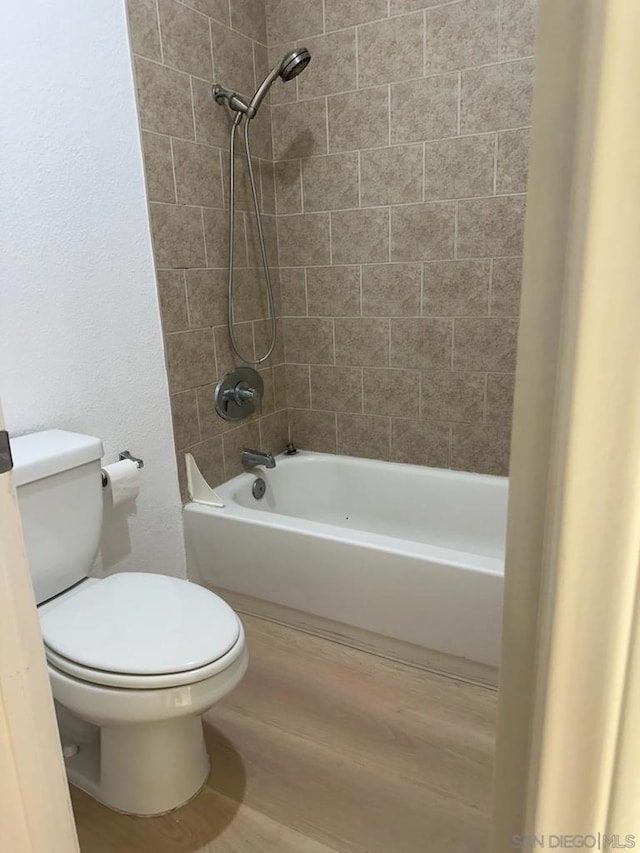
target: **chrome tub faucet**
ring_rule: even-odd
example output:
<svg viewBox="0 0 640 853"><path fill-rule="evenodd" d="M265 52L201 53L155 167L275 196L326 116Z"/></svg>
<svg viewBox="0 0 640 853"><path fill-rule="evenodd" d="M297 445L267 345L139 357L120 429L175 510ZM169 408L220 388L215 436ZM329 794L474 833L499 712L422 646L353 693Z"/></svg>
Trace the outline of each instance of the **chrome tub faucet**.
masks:
<svg viewBox="0 0 640 853"><path fill-rule="evenodd" d="M268 469L276 468L276 461L273 454L252 449L246 449L241 451L241 462L244 466L252 468L260 466L263 466Z"/></svg>

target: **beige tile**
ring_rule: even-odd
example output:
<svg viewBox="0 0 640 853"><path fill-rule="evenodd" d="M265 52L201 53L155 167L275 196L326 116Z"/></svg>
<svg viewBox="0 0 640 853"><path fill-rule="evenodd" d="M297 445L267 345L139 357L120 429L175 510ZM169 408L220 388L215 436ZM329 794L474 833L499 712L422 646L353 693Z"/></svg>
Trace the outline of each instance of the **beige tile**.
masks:
<svg viewBox="0 0 640 853"><path fill-rule="evenodd" d="M389 0L389 10L391 15L402 14L433 6L443 5L443 0Z"/></svg>
<svg viewBox="0 0 640 853"><path fill-rule="evenodd" d="M380 369L365 368L363 380L364 398L364 412L368 414L417 418L419 414L420 388L420 374L417 370L395 369L380 368Z"/></svg>
<svg viewBox="0 0 640 853"><path fill-rule="evenodd" d="M515 382L515 374L487 374L487 389L485 419L485 423L505 424L510 426L512 417Z"/></svg>
<svg viewBox="0 0 640 853"><path fill-rule="evenodd" d="M508 59L533 55L535 48L536 21L538 4L537 0L502 0L501 13L501 59Z"/></svg>
<svg viewBox="0 0 640 853"><path fill-rule="evenodd" d="M424 17L420 12L412 15L401 16L363 25L358 28L358 79L360 87L374 86L383 83L406 80L423 76L424 24Z"/></svg>
<svg viewBox="0 0 640 853"><path fill-rule="evenodd" d="M388 144L389 130L389 113L388 86L328 97L329 150L333 152L375 147Z"/></svg>
<svg viewBox="0 0 640 853"><path fill-rule="evenodd" d="M325 0L326 31L344 28L382 18L387 17L387 0L350 0L346 2L342 0Z"/></svg>
<svg viewBox="0 0 640 853"><path fill-rule="evenodd" d="M291 409L290 414L290 437L295 446L301 449L319 452L336 453L336 427L337 415L332 412L311 411L300 409Z"/></svg>
<svg viewBox="0 0 640 853"><path fill-rule="evenodd" d="M458 91L459 87L457 74L447 74L391 85L391 143L395 144L435 139L453 136L457 134L458 104Z"/></svg>
<svg viewBox="0 0 640 853"><path fill-rule="evenodd" d="M212 60L208 18L174 0L158 0L161 38L163 51L163 60L165 64L207 80L213 80Z"/></svg>
<svg viewBox="0 0 640 853"><path fill-rule="evenodd" d="M272 109L274 159L279 160L323 154L327 153L326 110L326 103L324 97L301 102L275 105Z"/></svg>
<svg viewBox="0 0 640 853"><path fill-rule="evenodd" d="M286 374L286 364L282 364L273 366L274 395L274 399L276 411L285 410L285 415L288 406L287 401Z"/></svg>
<svg viewBox="0 0 640 853"><path fill-rule="evenodd" d="M215 328L214 332L216 356L219 377L233 367L243 364L245 359L253 359L254 353L253 322L247 322L240 324L234 324L234 334L238 348L245 358L241 359L232 350L228 328L224 325Z"/></svg>
<svg viewBox="0 0 640 853"><path fill-rule="evenodd" d="M269 366L265 368L261 367L258 371L263 383L263 393L261 403L258 414L260 418L273 414L275 409L274 394L273 368Z"/></svg>
<svg viewBox="0 0 640 853"><path fill-rule="evenodd" d="M327 267L312 267L307 269L307 303L309 316L347 316L360 315L360 268L356 266L329 266Z"/></svg>
<svg viewBox="0 0 640 853"><path fill-rule="evenodd" d="M455 204L442 203L440 204L417 204L391 208L391 260L429 260L453 258L454 254L455 219Z"/></svg>
<svg viewBox="0 0 640 853"><path fill-rule="evenodd" d="M227 270L204 269L202 270L188 270L186 274L190 327L195 328L223 325L227 320Z"/></svg>
<svg viewBox="0 0 640 853"><path fill-rule="evenodd" d="M329 264L330 260L329 213L312 213L308 214L278 217L277 227L278 231L279 261L284 266L296 266Z"/></svg>
<svg viewBox="0 0 640 853"><path fill-rule="evenodd" d="M191 82L193 91L193 113L195 122L196 140L198 142L217 146L223 149L223 157L226 164L228 160L228 153L232 116L231 112L214 102L211 93L211 85L196 78L192 78Z"/></svg>
<svg viewBox="0 0 640 853"><path fill-rule="evenodd" d="M198 416L203 440L209 438L219 435L233 427L233 423L225 420L218 414L215 408L215 390L216 384L214 383L205 386L201 386L196 389L197 396Z"/></svg>
<svg viewBox="0 0 640 853"><path fill-rule="evenodd" d="M389 363L389 320L380 318L335 318L335 334L336 364L356 366L380 366L387 367Z"/></svg>
<svg viewBox="0 0 640 853"><path fill-rule="evenodd" d="M229 0L182 0L186 5L202 13L207 15L215 20L223 23L229 26Z"/></svg>
<svg viewBox="0 0 640 853"><path fill-rule="evenodd" d="M269 45L294 40L306 36L322 33L323 29L323 0L266 0L267 33Z"/></svg>
<svg viewBox="0 0 640 853"><path fill-rule="evenodd" d="M269 52L266 43L262 44L258 42L254 41L253 46L254 68L254 85L257 90L260 83L264 80L272 66L269 61ZM271 98L271 91L267 95L266 103L272 103Z"/></svg>
<svg viewBox="0 0 640 853"><path fill-rule="evenodd" d="M187 449L193 456L200 470L208 484L213 487L222 484L227 478L225 473L222 441L221 437L216 437L202 442Z"/></svg>
<svg viewBox="0 0 640 853"><path fill-rule="evenodd" d="M250 39L236 31L218 24L212 24L211 31L216 82L220 83L224 86L249 97L253 94L255 82L253 60L253 45ZM213 104L217 111L226 111L226 107Z"/></svg>
<svg viewBox="0 0 640 853"><path fill-rule="evenodd" d="M310 366L307 364L286 364L285 369L286 383L287 405L292 408L302 408L307 409L311 407L310 388Z"/></svg>
<svg viewBox="0 0 640 853"><path fill-rule="evenodd" d="M253 267L262 267L262 257L255 216L253 212L244 213L247 248L247 265ZM276 216L263 213L261 220L268 262L273 272L277 268L278 262L278 245Z"/></svg>
<svg viewBox="0 0 640 853"><path fill-rule="evenodd" d="M357 89L356 30L346 30L305 40L305 45L310 51L312 58L310 65L298 78L298 97L302 99Z"/></svg>
<svg viewBox="0 0 640 853"><path fill-rule="evenodd" d="M198 330L172 333L165 336L165 342L168 380L171 393L192 388L212 382L216 376L216 368L213 333L211 329Z"/></svg>
<svg viewBox="0 0 640 853"><path fill-rule="evenodd" d="M170 399L173 431L176 450L180 450L184 448L197 443L201 440L196 395L196 391L194 389L171 395Z"/></svg>
<svg viewBox="0 0 640 853"><path fill-rule="evenodd" d="M148 200L171 203L176 201L176 193L175 189L170 137L148 132L141 132L144 160L146 183Z"/></svg>
<svg viewBox="0 0 640 853"><path fill-rule="evenodd" d="M307 306L305 276L305 268L295 267L293 268L279 268L280 290L278 316L285 317L307 316Z"/></svg>
<svg viewBox="0 0 640 853"><path fill-rule="evenodd" d="M150 216L156 265L160 268L178 268L205 267L204 237L202 223L202 216L200 208L151 203L150 208Z"/></svg>
<svg viewBox="0 0 640 853"><path fill-rule="evenodd" d="M390 366L422 370L445 370L450 368L451 362L452 334L452 321L448 319L391 318Z"/></svg>
<svg viewBox="0 0 640 853"><path fill-rule="evenodd" d="M493 261L491 288L490 314L501 316L518 316L520 308L520 295L522 275L522 258L498 258Z"/></svg>
<svg viewBox="0 0 640 853"><path fill-rule="evenodd" d="M207 254L207 266L211 267L224 268L228 267L228 252L229 214L227 210L204 209L204 223ZM234 261L236 267L243 267L247 265L247 255L244 220L243 214L239 213L235 217L234 238Z"/></svg>
<svg viewBox="0 0 640 853"><path fill-rule="evenodd" d="M486 426L471 424L453 424L451 467L458 470L506 476L509 470L510 428L502 426Z"/></svg>
<svg viewBox="0 0 640 853"><path fill-rule="evenodd" d="M358 367L326 366L318 366L312 365L310 375L311 399L311 408L319 410L346 412L362 412L362 402L363 398L362 387L362 369Z"/></svg>
<svg viewBox="0 0 640 853"><path fill-rule="evenodd" d="M360 178L361 182L361 206L408 203L422 201L423 169L423 145L408 145L376 149L361 152Z"/></svg>
<svg viewBox="0 0 640 853"><path fill-rule="evenodd" d="M246 159L243 152L236 150L234 161L235 205L235 210L254 211L253 199ZM227 150L224 150L222 158L222 165L224 196L224 206L228 208L230 188L229 181L230 158ZM260 161L252 156L252 167L253 167L259 206L262 210L262 198L260 176Z"/></svg>
<svg viewBox="0 0 640 853"><path fill-rule="evenodd" d="M159 33L156 0L127 0L127 12L132 53L159 61L161 60L160 34Z"/></svg>
<svg viewBox="0 0 640 853"><path fill-rule="evenodd" d="M240 460L241 452L246 449L259 449L260 439L260 431L257 422L245 422L240 426L224 433L222 439L226 479L232 478L246 471Z"/></svg>
<svg viewBox="0 0 640 853"><path fill-rule="evenodd" d="M386 262L389 258L389 210L385 208L363 210L341 211L331 213L332 262L336 264L367 263Z"/></svg>
<svg viewBox="0 0 640 853"><path fill-rule="evenodd" d="M263 268L253 267L235 270L233 302L234 322L239 323L247 321L268 318L270 314Z"/></svg>
<svg viewBox="0 0 640 853"><path fill-rule="evenodd" d="M185 284L185 274L183 270L158 270L157 275L158 296L163 329L165 333L184 330L188 329L188 317Z"/></svg>
<svg viewBox="0 0 640 853"><path fill-rule="evenodd" d="M450 424L391 418L391 461L410 464L444 468L449 467Z"/></svg>
<svg viewBox="0 0 640 853"><path fill-rule="evenodd" d="M260 445L263 450L275 454L280 453L284 451L289 441L289 420L286 411L279 411L261 418L259 422L260 432Z"/></svg>
<svg viewBox="0 0 640 853"><path fill-rule="evenodd" d="M358 154L354 153L336 154L302 160L302 179L305 211L334 210L359 207L359 198Z"/></svg>
<svg viewBox="0 0 640 853"><path fill-rule="evenodd" d="M424 265L423 302L423 312L424 316L479 315L486 315L488 311L489 279L490 275L490 260L470 260L429 263Z"/></svg>
<svg viewBox="0 0 640 853"><path fill-rule="evenodd" d="M495 134L486 134L431 142L425 144L425 200L468 198L472 197L493 195L495 148Z"/></svg>
<svg viewBox="0 0 640 853"><path fill-rule="evenodd" d="M276 209L278 214L293 213L302 213L302 205L301 161L297 159L280 161L274 164L276 199Z"/></svg>
<svg viewBox="0 0 640 853"><path fill-rule="evenodd" d="M275 180L274 169L274 163L267 160L260 160L260 180L262 199L262 211L274 215L276 214Z"/></svg>
<svg viewBox="0 0 640 853"><path fill-rule="evenodd" d="M419 263L366 265L362 269L362 314L377 316L408 316L419 315L420 311L422 271Z"/></svg>
<svg viewBox="0 0 640 853"><path fill-rule="evenodd" d="M222 179L220 155L219 149L182 140L172 140L176 186L178 203L189 205L199 205L211 207L223 207Z"/></svg>
<svg viewBox="0 0 640 853"><path fill-rule="evenodd" d="M457 254L459 258L516 255L522 254L526 200L524 196L504 197L459 201L457 228Z"/></svg>
<svg viewBox="0 0 640 853"><path fill-rule="evenodd" d="M498 61L499 0L464 0L462 2L431 9L426 12L425 53L425 70L427 74L477 66Z"/></svg>
<svg viewBox="0 0 640 853"><path fill-rule="evenodd" d="M421 417L433 421L481 422L483 417L485 390L485 373L439 371L437 372L423 372L422 380Z"/></svg>
<svg viewBox="0 0 640 853"><path fill-rule="evenodd" d="M529 128L498 133L497 167L496 178L496 193L519 193L526 192L528 168L530 136Z"/></svg>
<svg viewBox="0 0 640 853"><path fill-rule="evenodd" d="M187 75L137 57L135 61L135 75L140 121L142 129L189 139L194 139L193 116L190 83Z"/></svg>
<svg viewBox="0 0 640 853"><path fill-rule="evenodd" d="M234 0L230 3L231 21L231 26L235 29L266 46L267 40L266 27L265 4L264 0Z"/></svg>
<svg viewBox="0 0 640 853"><path fill-rule="evenodd" d="M518 321L513 318L456 318L454 325L454 347L453 368L459 370L483 370L495 372L513 372L515 367L518 327Z"/></svg>
<svg viewBox="0 0 640 853"><path fill-rule="evenodd" d="M460 126L462 134L519 127L530 124L534 66L532 60L522 60L463 71L461 77Z"/></svg>
<svg viewBox="0 0 640 853"><path fill-rule="evenodd" d="M337 454L384 460L390 460L390 418L367 415L339 413L337 424Z"/></svg>
<svg viewBox="0 0 640 853"><path fill-rule="evenodd" d="M286 361L296 363L308 363L333 364L333 323L332 319L316 318L285 318L281 324L284 334Z"/></svg>
<svg viewBox="0 0 640 853"><path fill-rule="evenodd" d="M272 122L270 109L260 110L256 117L252 120L250 138L251 146L254 156L269 160L273 160Z"/></svg>
<svg viewBox="0 0 640 853"><path fill-rule="evenodd" d="M271 324L270 320L258 320L253 322L253 329L255 356L257 358L264 356L270 347L272 338L271 333ZM282 323L278 323L277 329L276 342L273 353L264 363L264 367L269 367L282 364L285 360L284 353L284 337Z"/></svg>

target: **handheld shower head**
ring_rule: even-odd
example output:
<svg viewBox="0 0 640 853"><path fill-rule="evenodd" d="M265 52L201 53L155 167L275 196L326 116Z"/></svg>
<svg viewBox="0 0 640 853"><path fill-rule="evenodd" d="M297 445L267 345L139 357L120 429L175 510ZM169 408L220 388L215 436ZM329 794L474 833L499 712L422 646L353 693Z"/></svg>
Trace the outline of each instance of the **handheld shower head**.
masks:
<svg viewBox="0 0 640 853"><path fill-rule="evenodd" d="M311 54L307 48L302 47L294 50L285 56L280 64L279 71L279 75L284 82L288 82L300 74L307 66L311 60Z"/></svg>
<svg viewBox="0 0 640 853"><path fill-rule="evenodd" d="M249 105L248 115L251 119L255 114L275 80L280 77L284 83L293 79L305 69L311 60L311 55L308 49L304 47L299 47L285 55L278 65L274 66L258 88Z"/></svg>

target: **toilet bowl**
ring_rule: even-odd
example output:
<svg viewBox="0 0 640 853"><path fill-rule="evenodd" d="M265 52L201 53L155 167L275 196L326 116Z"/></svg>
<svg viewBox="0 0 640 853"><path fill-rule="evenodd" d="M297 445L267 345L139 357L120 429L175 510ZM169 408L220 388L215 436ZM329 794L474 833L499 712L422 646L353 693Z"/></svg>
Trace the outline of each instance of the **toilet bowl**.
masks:
<svg viewBox="0 0 640 853"><path fill-rule="evenodd" d="M13 440L14 473L53 696L56 704L67 773L70 781L107 806L125 813L146 816L161 814L182 805L198 793L208 777L209 763L200 716L237 685L247 669L248 656L242 624L232 609L217 595L187 580L145 572L117 573L103 579L86 577L97 551L101 526L101 501L95 500L95 490L101 488L100 470L101 442L91 437L54 430Z"/></svg>

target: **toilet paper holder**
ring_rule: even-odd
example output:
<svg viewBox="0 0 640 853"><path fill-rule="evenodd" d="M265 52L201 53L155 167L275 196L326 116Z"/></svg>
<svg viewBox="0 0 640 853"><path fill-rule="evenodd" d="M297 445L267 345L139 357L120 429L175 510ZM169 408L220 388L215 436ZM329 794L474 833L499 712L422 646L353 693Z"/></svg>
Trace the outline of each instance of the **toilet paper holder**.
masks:
<svg viewBox="0 0 640 853"><path fill-rule="evenodd" d="M127 450L120 452L118 457L120 461L125 460L129 460L135 462L138 468L141 469L144 467L144 461L140 458L134 456ZM101 472L102 478L102 487L106 488L108 484L108 478L104 470Z"/></svg>

